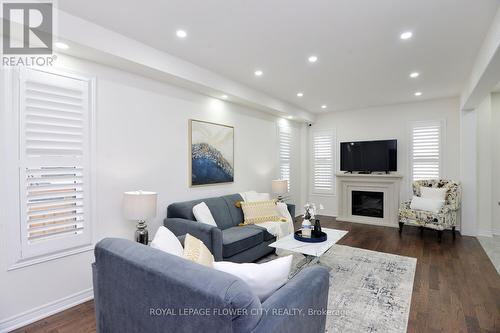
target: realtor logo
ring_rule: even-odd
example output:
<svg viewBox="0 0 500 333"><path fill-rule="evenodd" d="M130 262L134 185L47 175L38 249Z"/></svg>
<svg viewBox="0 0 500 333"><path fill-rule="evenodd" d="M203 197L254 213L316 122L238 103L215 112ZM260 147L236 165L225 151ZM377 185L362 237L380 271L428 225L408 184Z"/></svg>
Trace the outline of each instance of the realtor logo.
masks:
<svg viewBox="0 0 500 333"><path fill-rule="evenodd" d="M12 2L6 3L4 2L2 7L3 19L3 32L4 30L3 51L4 54L17 55L36 54L40 55L45 54L52 54L53 24L53 7L52 3L20 3Z"/></svg>

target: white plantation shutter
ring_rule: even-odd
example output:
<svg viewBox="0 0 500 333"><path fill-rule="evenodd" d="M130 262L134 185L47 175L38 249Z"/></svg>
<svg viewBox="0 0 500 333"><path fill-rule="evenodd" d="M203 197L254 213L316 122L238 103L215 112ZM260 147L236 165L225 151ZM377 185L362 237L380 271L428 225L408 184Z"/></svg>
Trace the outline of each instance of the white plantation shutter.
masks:
<svg viewBox="0 0 500 333"><path fill-rule="evenodd" d="M438 121L434 122L424 123L415 123L412 128L412 140L411 159L412 177L413 181L425 179L436 179L440 177L441 169L441 162L442 149L441 145L442 139L442 123Z"/></svg>
<svg viewBox="0 0 500 333"><path fill-rule="evenodd" d="M280 175L280 179L288 181L288 191L290 191L291 185L291 153L292 135L291 128L285 125L278 126L279 142L279 159Z"/></svg>
<svg viewBox="0 0 500 333"><path fill-rule="evenodd" d="M312 143L313 181L312 180L313 188L313 193L318 194L333 194L335 191L335 177L334 172L335 168L334 163L334 136L332 131L318 131L313 133Z"/></svg>
<svg viewBox="0 0 500 333"><path fill-rule="evenodd" d="M20 112L19 116L20 130L20 162L21 246L22 258L38 256L90 244L91 238L89 218L90 214L90 106L89 98L91 83L87 80L29 69L20 72Z"/></svg>

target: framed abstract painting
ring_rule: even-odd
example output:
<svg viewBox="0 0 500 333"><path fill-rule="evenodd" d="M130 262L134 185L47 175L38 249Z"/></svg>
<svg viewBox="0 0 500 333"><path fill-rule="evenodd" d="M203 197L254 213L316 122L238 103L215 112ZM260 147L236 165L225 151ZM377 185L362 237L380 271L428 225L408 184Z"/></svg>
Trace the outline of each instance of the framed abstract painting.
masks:
<svg viewBox="0 0 500 333"><path fill-rule="evenodd" d="M189 120L189 148L190 152L189 156L190 166L190 185L195 186L212 185L224 183L230 183L234 181L234 127L220 124L197 120Z"/></svg>

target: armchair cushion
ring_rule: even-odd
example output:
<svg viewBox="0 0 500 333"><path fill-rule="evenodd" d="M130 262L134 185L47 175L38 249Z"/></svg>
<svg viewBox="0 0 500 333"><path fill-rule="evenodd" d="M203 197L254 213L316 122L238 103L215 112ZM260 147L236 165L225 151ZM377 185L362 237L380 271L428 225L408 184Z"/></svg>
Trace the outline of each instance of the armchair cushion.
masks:
<svg viewBox="0 0 500 333"><path fill-rule="evenodd" d="M444 200L434 199L425 198L421 197L413 196L413 198L410 205L410 208L416 210L422 210L432 212L437 214L441 211L443 206L444 206Z"/></svg>
<svg viewBox="0 0 500 333"><path fill-rule="evenodd" d="M451 180L439 179L434 179L430 180L420 180L413 182L413 194L417 196L421 196L421 187L442 188L447 189L445 201L445 205L448 205L451 210L456 210L460 208L461 202L461 187L460 182L455 181Z"/></svg>

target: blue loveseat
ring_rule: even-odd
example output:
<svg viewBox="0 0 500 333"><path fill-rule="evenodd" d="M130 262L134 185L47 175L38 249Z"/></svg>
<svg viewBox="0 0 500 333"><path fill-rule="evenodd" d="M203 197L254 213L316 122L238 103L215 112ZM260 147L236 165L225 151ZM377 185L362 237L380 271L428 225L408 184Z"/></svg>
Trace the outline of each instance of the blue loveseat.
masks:
<svg viewBox="0 0 500 333"><path fill-rule="evenodd" d="M181 236L188 233L201 240L213 254L216 261L224 260L241 263L246 262L252 262L274 251L274 248L267 246L277 240L274 236L268 233L266 229L257 225L239 226L243 221L243 213L241 208L236 207L236 203L243 200L239 194L233 194L220 197L208 198L170 204L167 209L167 217L164 221L164 225L177 236ZM217 227L197 222L192 211L192 207L204 201L209 208L217 224ZM288 203L288 210L293 218L295 215L295 206Z"/></svg>
<svg viewBox="0 0 500 333"><path fill-rule="evenodd" d="M318 265L304 269L262 303L242 280L232 275L209 268L147 246L129 240L108 238L97 243L95 250L95 263L92 265L97 332L102 333L218 332L307 333L324 332L325 327L329 282L329 275L327 269Z"/></svg>

